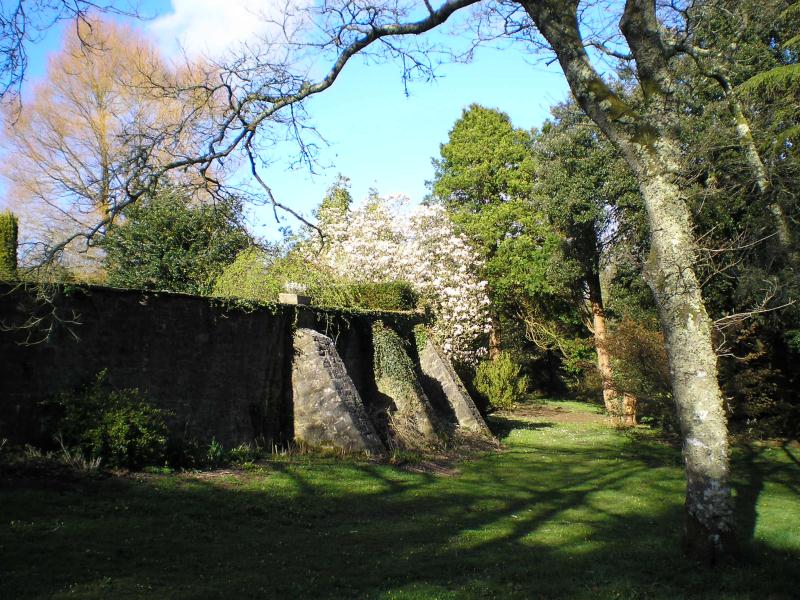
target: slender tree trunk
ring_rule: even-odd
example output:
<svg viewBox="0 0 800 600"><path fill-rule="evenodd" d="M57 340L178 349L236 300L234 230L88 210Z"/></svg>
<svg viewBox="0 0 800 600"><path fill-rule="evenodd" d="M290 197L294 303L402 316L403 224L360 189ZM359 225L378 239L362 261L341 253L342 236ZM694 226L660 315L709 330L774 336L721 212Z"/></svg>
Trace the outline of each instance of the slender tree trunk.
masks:
<svg viewBox="0 0 800 600"><path fill-rule="evenodd" d="M102 220L106 220L112 218L113 208L111 201L112 171L110 128L110 113L106 94L99 92L95 99L97 113L94 128L97 141L99 165L100 169L100 189L93 208L99 212Z"/></svg>
<svg viewBox="0 0 800 600"><path fill-rule="evenodd" d="M598 370L601 378L604 407L615 423L622 424L623 420L623 410L621 398L614 386L611 358L608 349L607 334L604 309L599 278L598 274L593 272L589 274L588 282L590 307L592 315L592 326L597 359Z"/></svg>
<svg viewBox="0 0 800 600"><path fill-rule="evenodd" d="M712 563L718 554L732 550L732 498L729 480L727 427L717 375L716 358L711 336L711 321L705 309L699 283L694 271L695 249L689 210L678 184L681 167L681 146L673 139L671 117L676 109L671 100L673 85L670 69L670 56L657 15L655 0L627 0L620 26L635 61L643 102L641 107L630 105L606 85L586 54L578 23L578 0L520 0L555 52L577 101L588 115L621 151L637 179L647 210L651 247L646 276L654 294L666 343L673 393L682 432L686 479L686 548L691 554Z"/></svg>
<svg viewBox="0 0 800 600"><path fill-rule="evenodd" d="M738 100L731 94L729 102L735 123L736 133L745 155L747 163L754 175L759 192L765 200L774 222L778 243L793 264L797 267L798 257L794 250L794 242L788 219L783 209L778 202L770 197L772 187L767 170L756 147L751 128Z"/></svg>
<svg viewBox="0 0 800 600"><path fill-rule="evenodd" d="M788 219L779 203L769 198L772 187L768 172L755 143L749 121L724 69L717 65L712 70L704 69L708 76L716 80L720 86L727 101L733 120L737 138L744 153L747 164L753 174L759 191L766 202L773 219L779 244L793 262L797 264L797 257L793 250L793 239ZM695 55L698 65L702 68L703 62L701 58Z"/></svg>
<svg viewBox="0 0 800 600"><path fill-rule="evenodd" d="M749 122L745 115L740 103L732 90L723 86L734 121L736 134L745 155L746 160L755 178L759 192L767 202L768 208L773 218L779 244L795 262L797 258L792 254L793 240L787 217L779 203L769 198L772 188L767 169L756 146Z"/></svg>
<svg viewBox="0 0 800 600"><path fill-rule="evenodd" d="M604 311L602 305L596 301L591 301L595 348L597 355L598 370L601 376L603 397L605 409L614 420L619 420L621 413L621 408L618 395L614 389L612 368L607 346L607 341Z"/></svg>
<svg viewBox="0 0 800 600"><path fill-rule="evenodd" d="M500 318L496 314L492 314L490 317L489 343L488 354L490 360L494 360L498 358L501 352L501 346L502 334Z"/></svg>

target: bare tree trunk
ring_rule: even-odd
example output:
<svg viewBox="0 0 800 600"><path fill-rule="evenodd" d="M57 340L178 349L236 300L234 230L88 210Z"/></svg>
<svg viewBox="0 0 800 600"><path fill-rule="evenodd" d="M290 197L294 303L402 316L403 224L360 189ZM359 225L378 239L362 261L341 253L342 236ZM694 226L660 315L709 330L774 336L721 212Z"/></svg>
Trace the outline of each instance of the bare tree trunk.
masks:
<svg viewBox="0 0 800 600"><path fill-rule="evenodd" d="M750 123L745 114L740 101L731 83L726 68L717 60L711 59L711 67L706 66L707 58L701 55L701 51L693 46L687 49L703 73L718 83L727 101L733 120L734 127L738 141L744 153L746 161L754 177L759 191L765 200L774 221L779 244L796 265L798 257L793 252L793 239L787 217L779 203L768 198L772 188L768 172L755 143Z"/></svg>
<svg viewBox="0 0 800 600"><path fill-rule="evenodd" d="M623 392L622 397L622 414L623 412L622 424L627 427L634 427L638 424L637 413L638 400L636 396L628 392Z"/></svg>
<svg viewBox="0 0 800 600"><path fill-rule="evenodd" d="M745 155L746 160L755 178L760 193L768 203L768 208L773 218L779 244L794 262L797 262L797 257L792 253L793 241L791 232L786 215L778 202L768 198L772 189L767 170L756 147L748 119L746 117L738 100L733 94L726 91L730 108L734 118L736 133Z"/></svg>
<svg viewBox="0 0 800 600"><path fill-rule="evenodd" d="M597 355L598 370L602 381L602 390L605 409L614 420L619 420L621 409L619 397L614 388L612 367L607 347L607 341L604 311L602 305L596 301L591 301L591 305L595 347Z"/></svg>
<svg viewBox="0 0 800 600"><path fill-rule="evenodd" d="M607 412L612 418L615 424L622 424L623 407L620 396L614 387L613 374L610 355L608 351L607 333L604 308L602 300L599 277L596 273L590 273L588 282L589 292L589 302L592 315L592 327L597 358L598 369L601 379L604 406Z"/></svg>

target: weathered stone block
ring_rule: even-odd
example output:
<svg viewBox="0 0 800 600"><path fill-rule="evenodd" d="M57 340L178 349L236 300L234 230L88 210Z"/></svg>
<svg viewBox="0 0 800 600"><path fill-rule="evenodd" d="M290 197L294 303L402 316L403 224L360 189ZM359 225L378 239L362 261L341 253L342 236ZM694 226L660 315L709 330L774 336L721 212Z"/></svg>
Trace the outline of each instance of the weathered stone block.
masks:
<svg viewBox="0 0 800 600"><path fill-rule="evenodd" d="M428 339L423 349L419 354L421 371L425 377L430 379L437 389L436 391L450 408L459 427L481 434L490 435L489 430L484 420L452 366L449 360L436 346L432 340ZM434 390L428 389L428 394L434 394Z"/></svg>
<svg viewBox="0 0 800 600"><path fill-rule="evenodd" d="M368 417L361 398L348 374L331 338L313 330L301 328L296 331L294 339L295 355L292 370L295 439L312 446L329 445L353 452L383 453L385 448Z"/></svg>
<svg viewBox="0 0 800 600"><path fill-rule="evenodd" d="M375 378L378 394L390 400L388 419L389 436L393 443L406 448L421 448L427 446L440 433L439 420L417 378L417 369L407 351L407 344L393 328L387 326L381 321L375 321L372 328L374 353L373 358Z"/></svg>
<svg viewBox="0 0 800 600"><path fill-rule="evenodd" d="M278 301L283 304L298 305L309 305L311 300L309 296L295 294L293 293L279 293Z"/></svg>
<svg viewBox="0 0 800 600"><path fill-rule="evenodd" d="M416 445L411 439L419 436L420 441L432 439L438 434L435 419L435 413L424 391L416 379L402 380L391 377L381 377L376 380L378 391L391 399L394 404L395 410L390 413L390 427L393 433L401 443L412 446Z"/></svg>

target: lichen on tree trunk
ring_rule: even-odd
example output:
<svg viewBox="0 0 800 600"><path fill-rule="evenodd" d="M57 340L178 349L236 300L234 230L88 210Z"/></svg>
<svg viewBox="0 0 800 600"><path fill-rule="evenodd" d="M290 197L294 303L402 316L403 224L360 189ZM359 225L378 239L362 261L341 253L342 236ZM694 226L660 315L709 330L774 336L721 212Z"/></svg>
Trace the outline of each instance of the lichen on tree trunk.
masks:
<svg viewBox="0 0 800 600"><path fill-rule="evenodd" d="M695 254L688 208L671 174L676 172L675 159L679 156L677 143L663 137L642 152L638 176L651 227L651 249L645 275L654 293L665 338L673 394L682 434L687 487L685 508L687 517L685 543L690 553L708 562L714 562L718 555L731 550L733 529L731 490L729 484L729 466L727 426L717 374L717 358L712 344L711 321L705 308L699 283L694 271Z"/></svg>

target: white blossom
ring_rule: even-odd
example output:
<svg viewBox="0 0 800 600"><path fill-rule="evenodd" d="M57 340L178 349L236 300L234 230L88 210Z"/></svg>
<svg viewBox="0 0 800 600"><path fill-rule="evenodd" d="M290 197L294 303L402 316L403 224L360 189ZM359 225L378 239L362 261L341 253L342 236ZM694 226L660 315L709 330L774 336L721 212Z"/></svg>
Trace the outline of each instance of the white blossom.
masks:
<svg viewBox="0 0 800 600"><path fill-rule="evenodd" d="M434 319L431 330L445 352L458 361L473 363L487 352L480 344L489 328L487 284L476 276L482 265L479 256L470 246L467 239L458 233L445 210L439 206L410 207L407 199L400 197L381 198L373 197L363 206L350 211L339 221L322 224L324 244L312 250L313 260L321 262L338 275L354 281L382 282L404 280L419 294L422 304L432 312Z"/></svg>

